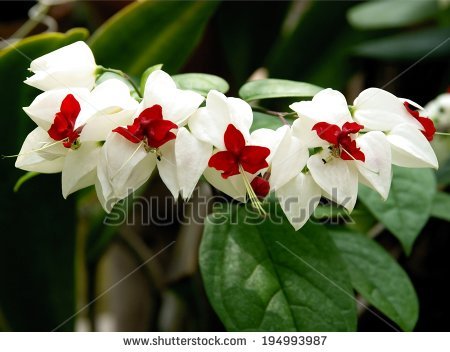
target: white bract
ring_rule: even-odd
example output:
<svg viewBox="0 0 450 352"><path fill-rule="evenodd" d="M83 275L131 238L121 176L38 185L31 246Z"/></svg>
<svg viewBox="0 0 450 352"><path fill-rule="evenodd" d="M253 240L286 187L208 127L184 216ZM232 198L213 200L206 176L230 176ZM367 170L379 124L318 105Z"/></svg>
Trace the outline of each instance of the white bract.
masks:
<svg viewBox="0 0 450 352"><path fill-rule="evenodd" d="M44 91L53 89L70 88L76 87L81 88L92 89L95 83L97 66L91 50L85 42L79 41L49 53L36 59L31 62L30 70L34 74L23 82Z"/></svg>
<svg viewBox="0 0 450 352"><path fill-rule="evenodd" d="M95 184L97 161L101 146L99 142L104 140L111 127L116 127L125 121L129 121L139 104L130 96L129 88L119 80L111 79L100 84L92 92L84 88L60 89L50 90L39 95L29 107L23 108L27 114L38 126L26 137L16 162L16 167L29 171L34 171L44 173L53 173L62 172L62 191L64 197L80 189ZM97 129L95 133L88 127L91 122Z"/></svg>
<svg viewBox="0 0 450 352"><path fill-rule="evenodd" d="M394 95L381 89L375 88L369 88L360 93L354 102L353 111L353 116L356 122L364 126L364 130L373 131L384 131L387 135L387 139L391 146L392 150L392 163L399 166L408 167L429 167L438 168L438 163L435 154L427 139L432 140L435 131L431 120L424 116L426 114L421 107L412 101L398 98ZM404 105L410 105L411 109ZM417 113L417 117L411 115Z"/></svg>
<svg viewBox="0 0 450 352"><path fill-rule="evenodd" d="M208 144L198 140L184 127L189 116L193 114L204 100L202 96L194 92L177 89L175 83L169 75L161 70L156 70L148 77L145 87L143 100L139 109L130 123L117 128L108 136L101 152L100 159L97 169L96 191L99 199L104 209L109 212L118 201L124 198L144 184L150 177L153 171L157 167L161 178L176 199L180 193L185 200L190 197L201 175L206 167L211 151Z"/></svg>

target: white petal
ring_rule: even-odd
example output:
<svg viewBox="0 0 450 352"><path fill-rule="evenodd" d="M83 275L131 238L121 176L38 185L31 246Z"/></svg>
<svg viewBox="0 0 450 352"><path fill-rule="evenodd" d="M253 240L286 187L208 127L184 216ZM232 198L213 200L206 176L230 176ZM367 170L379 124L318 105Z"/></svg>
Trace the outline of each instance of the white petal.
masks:
<svg viewBox="0 0 450 352"><path fill-rule="evenodd" d="M207 167L208 166L208 162L212 154L212 146L208 143L199 140L192 135L185 127L178 129L177 137L175 143L175 148L178 182L183 199L189 199L199 179Z"/></svg>
<svg viewBox="0 0 450 352"><path fill-rule="evenodd" d="M135 157L126 150L129 156L127 160L122 160L125 171L118 170L114 175L110 167L108 156L108 152L106 148L102 148L97 169L97 180L95 186L98 198L105 211L109 213L117 202L125 198L144 184L149 178L156 165L156 158L154 154L149 153L141 159L142 154ZM113 163L117 167L120 161L114 159Z"/></svg>
<svg viewBox="0 0 450 352"><path fill-rule="evenodd" d="M147 153L142 143L136 144L129 141L117 133L112 133L108 138L103 146L104 150L104 156L106 160L108 178L116 196L121 199L125 197L129 194L134 191L147 181L156 165L156 156L152 153Z"/></svg>
<svg viewBox="0 0 450 352"><path fill-rule="evenodd" d="M247 142L250 140L249 129L253 121L253 116L251 108L247 103L240 99L234 98L229 98L217 91L213 90L208 93L205 108L201 108L189 118L189 127L193 134L200 140L210 143L220 150L225 150L224 139L224 134L229 124L233 124L244 136Z"/></svg>
<svg viewBox="0 0 450 352"><path fill-rule="evenodd" d="M327 122L331 124L335 124L341 126L346 122L351 122L352 120L345 97L339 91L328 88L321 91L315 95L311 101L304 101L295 103L289 106L293 110L301 117L307 118L315 122Z"/></svg>
<svg viewBox="0 0 450 352"><path fill-rule="evenodd" d="M392 163L399 166L415 168L425 168L427 167L438 168L438 162L435 154L430 144L421 131L418 130L414 127L408 124L402 124L394 128L386 137L391 145L392 151Z"/></svg>
<svg viewBox="0 0 450 352"><path fill-rule="evenodd" d="M97 197L100 203L106 212L110 212L114 206L120 199L114 195L114 191L111 183L109 177L109 170L105 150L106 149L102 148L99 157L97 167L97 178L95 182L95 186Z"/></svg>
<svg viewBox="0 0 450 352"><path fill-rule="evenodd" d="M221 172L209 167L205 170L204 175L207 181L214 187L220 191L237 200L241 202L246 202L246 191L245 184L241 175L232 176L227 179L222 178Z"/></svg>
<svg viewBox="0 0 450 352"><path fill-rule="evenodd" d="M385 201L388 196L392 179L391 162L391 149L386 137L385 134L379 131L373 131L359 136L357 139L357 144L365 155L365 162L357 161L354 162L359 172L359 182L360 182L372 188L380 194Z"/></svg>
<svg viewBox="0 0 450 352"><path fill-rule="evenodd" d="M151 73L147 79L145 86L144 92L144 96L145 108L150 107L156 104L163 106L165 105L169 105L171 101L170 101L177 88L175 83L171 77L165 72L161 70L156 70Z"/></svg>
<svg viewBox="0 0 450 352"><path fill-rule="evenodd" d="M177 89L174 81L168 74L161 70L156 70L150 74L145 85L144 98L144 108L147 108L157 104L162 107L164 119L170 120L179 125L184 125L186 122L188 117L195 112L204 99L200 94L190 91Z"/></svg>
<svg viewBox="0 0 450 352"><path fill-rule="evenodd" d="M102 83L92 91L91 101L92 103L91 109L81 117L77 119L77 125L76 127L86 123L80 135L80 141L104 141L111 131L119 126L123 126L132 124L134 115L138 109L139 105L135 99L130 96L130 92L127 86L119 80L111 79Z"/></svg>
<svg viewBox="0 0 450 352"><path fill-rule="evenodd" d="M281 142L290 129L289 126L283 126L275 130L264 128L258 129L252 132L250 136L250 144L256 146L262 146L266 147L270 150L270 154L266 160L270 164L273 157Z"/></svg>
<svg viewBox="0 0 450 352"><path fill-rule="evenodd" d="M55 141L49 137L47 132L39 127L38 127L29 133L24 142L17 158L15 165L17 168L28 171L33 171L43 173L56 173L61 172L67 150L59 143L55 146ZM46 151L51 149L53 152L58 151L55 153L50 153Z"/></svg>
<svg viewBox="0 0 450 352"><path fill-rule="evenodd" d="M206 102L206 107L198 109L190 118L188 122L190 131L199 139L210 144L221 150L225 150L224 139L224 133L227 127L231 122L228 113L227 99L223 94L216 91L209 91Z"/></svg>
<svg viewBox="0 0 450 352"><path fill-rule="evenodd" d="M134 112L131 110L124 110L117 113L111 114L101 114L92 116L82 130L80 137L80 142L95 141L102 141L106 140L111 131L120 126L132 125L133 121Z"/></svg>
<svg viewBox="0 0 450 352"><path fill-rule="evenodd" d="M198 108L204 100L203 96L195 92L184 90L177 90L173 102L168 106L163 107L163 114L164 118L172 121L178 125L183 126L187 124L188 119L192 114L196 112Z"/></svg>
<svg viewBox="0 0 450 352"><path fill-rule="evenodd" d="M249 137L248 132L253 122L253 113L251 107L248 103L241 99L237 98L229 97L227 100L230 122L239 130L244 134L244 137L247 141Z"/></svg>
<svg viewBox="0 0 450 352"><path fill-rule="evenodd" d="M92 119L96 119L100 117L100 120L110 119L111 123L106 123L106 127L114 126L113 128L119 126L115 120L116 114L126 111L124 115L128 116L127 122L131 120L131 117L135 112L139 106L138 102L133 98L131 97L129 89L127 85L121 81L116 79L109 79L96 86L89 96L87 104L82 105L82 109L77 119L74 127L75 129L84 125ZM98 135L104 137L98 140L104 140L111 130L107 131L106 128L99 128ZM102 126L103 124L97 126Z"/></svg>
<svg viewBox="0 0 450 352"><path fill-rule="evenodd" d="M292 132L288 130L281 141L271 161L271 175L269 180L272 189L277 190L298 175L302 171L305 166L309 156L309 151L301 141L297 138L292 136Z"/></svg>
<svg viewBox="0 0 450 352"><path fill-rule="evenodd" d="M79 41L49 53L32 61L30 67L31 71L35 73L33 76L25 80L25 83L42 90L47 90L70 87L81 87L90 89L94 86L95 80L95 72L97 67L91 49L83 42Z"/></svg>
<svg viewBox="0 0 450 352"><path fill-rule="evenodd" d="M96 65L88 69L84 67L75 67L68 70L64 68L50 68L43 71L37 71L33 76L26 79L24 83L44 91L64 88L68 89L72 87L91 89L95 83L95 77Z"/></svg>
<svg viewBox="0 0 450 352"><path fill-rule="evenodd" d="M180 191L180 186L178 182L177 167L175 153L175 140L171 140L159 148L161 155L160 159L157 160L157 165L159 174L162 180L169 190L175 199L177 199Z"/></svg>
<svg viewBox="0 0 450 352"><path fill-rule="evenodd" d="M381 89L375 88L369 88L360 93L354 102L354 118L359 124L363 125L366 130L373 130L388 131L400 124L406 123L421 129L420 123L413 117L409 113L404 106L402 101L394 95Z"/></svg>
<svg viewBox="0 0 450 352"><path fill-rule="evenodd" d="M91 109L89 98L90 93L89 90L81 88L65 89L58 89L45 92L42 93L36 97L30 106L23 108L29 117L39 126L46 130L48 130L53 123L56 114L60 111L62 102L68 94L72 94L80 104L80 109Z"/></svg>
<svg viewBox="0 0 450 352"><path fill-rule="evenodd" d="M308 220L319 203L321 196L321 189L315 182L312 177L308 174L299 173L298 175L276 191L276 195L281 206L287 218L295 230L299 230Z"/></svg>
<svg viewBox="0 0 450 352"><path fill-rule="evenodd" d="M101 148L94 142L89 143L82 143L77 150L70 150L65 159L64 166L62 172L62 190L63 196L65 199L69 195L79 190L95 184L96 178L96 169Z"/></svg>
<svg viewBox="0 0 450 352"><path fill-rule="evenodd" d="M351 163L338 158L333 158L325 163L324 163L322 159L326 160L328 157L327 153L323 152L322 153L316 154L310 157L307 163L308 168L314 180L325 192L324 196L326 196L338 204L344 206L347 210L352 211L356 202L358 187L358 173Z"/></svg>
<svg viewBox="0 0 450 352"><path fill-rule="evenodd" d="M308 148L326 147L330 144L328 142L318 137L317 132L313 130L314 125L318 122L304 117L298 117L294 122L292 126L292 132L293 136L299 138L302 143Z"/></svg>

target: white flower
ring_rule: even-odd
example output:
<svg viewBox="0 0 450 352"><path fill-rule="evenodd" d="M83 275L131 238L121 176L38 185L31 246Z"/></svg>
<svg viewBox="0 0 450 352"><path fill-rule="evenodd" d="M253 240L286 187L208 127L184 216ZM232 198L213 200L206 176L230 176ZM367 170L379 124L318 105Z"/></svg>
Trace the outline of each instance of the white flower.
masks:
<svg viewBox="0 0 450 352"><path fill-rule="evenodd" d="M360 134L362 126L353 122L344 96L337 91L327 89L318 93L312 100L292 104L291 107L299 116L292 126L292 133L287 135L276 150L272 164L273 186L286 215L295 229L299 229L308 219L313 212L322 195L336 202L351 211L356 203L358 187L358 181L366 184L375 190L386 200L389 191L391 180L391 152L385 136L381 131L376 131ZM310 157L307 148L312 148ZM280 160L277 164L274 160Z"/></svg>
<svg viewBox="0 0 450 352"><path fill-rule="evenodd" d="M360 93L354 102L353 110L353 114L355 121L364 126L364 130L375 131L382 131L386 132L388 141L391 145L392 149L392 163L396 165L407 167L429 167L438 168L438 162L435 154L429 143L433 138L435 130L432 120L425 116L425 111L417 104L409 100L401 99L390 93L378 88L369 88Z"/></svg>
<svg viewBox="0 0 450 352"><path fill-rule="evenodd" d="M425 107L427 114L436 124L439 130L445 131L450 129L450 92L441 94L427 104Z"/></svg>
<svg viewBox="0 0 450 352"><path fill-rule="evenodd" d="M441 94L427 104L425 107L427 114L433 120L436 125L437 130L445 133L450 132L450 90L446 93ZM445 163L449 159L450 153L450 139L448 135L437 135L431 143L434 151L435 151L439 163Z"/></svg>
<svg viewBox="0 0 450 352"><path fill-rule="evenodd" d="M265 174L272 157L271 150L275 148L289 128L285 126L275 131L267 129L259 129L250 134L249 130L253 120L252 108L244 101L237 98L227 97L221 93L213 90L208 93L205 107L199 109L189 120L189 128L198 139L214 147L214 153L209 160L208 167L203 174L208 182L222 192L240 201L246 201L248 195L258 210L263 211L257 198L267 195L269 188L267 180L256 175Z"/></svg>
<svg viewBox="0 0 450 352"><path fill-rule="evenodd" d="M95 83L97 66L91 50L84 42L79 41L49 53L36 59L31 62L30 69L34 74L23 82L29 85L45 91L55 89L74 87L92 89Z"/></svg>
<svg viewBox="0 0 450 352"><path fill-rule="evenodd" d="M175 83L169 75L161 70L157 70L150 75L146 83L143 100L140 108L128 126L115 128L106 140L101 153L97 171L96 191L99 199L104 209L109 212L116 203L144 184L152 174L153 170L157 167L161 178L176 199L180 193L184 199L189 198L206 166L212 150L209 145L196 139L186 128L182 127L203 101L203 97L197 93L177 89Z"/></svg>
<svg viewBox="0 0 450 352"><path fill-rule="evenodd" d="M91 92L85 88L59 89L48 91L41 94L24 110L38 126L29 134L25 140L16 162L16 167L24 170L45 173L53 173L62 172L62 192L64 197L78 190L91 185L95 184L97 162L101 146L98 142L103 140L107 129L111 130L111 126L115 127L124 120L128 121L139 104L131 97L127 86L121 81L113 79L104 82L98 86ZM98 129L95 136L87 127L91 121ZM87 138L83 138L85 127L88 134ZM98 124L96 120L103 121L104 125Z"/></svg>

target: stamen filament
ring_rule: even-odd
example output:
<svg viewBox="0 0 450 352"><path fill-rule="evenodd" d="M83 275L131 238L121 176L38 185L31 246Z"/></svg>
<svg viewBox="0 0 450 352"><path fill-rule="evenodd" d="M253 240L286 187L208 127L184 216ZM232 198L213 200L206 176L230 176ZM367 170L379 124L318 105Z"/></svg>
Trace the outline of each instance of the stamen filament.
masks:
<svg viewBox="0 0 450 352"><path fill-rule="evenodd" d="M59 141L57 141L53 143L47 144L40 148L31 150L26 152L15 155L2 155L2 158L10 158L22 156L37 152L44 150L60 143L62 143L65 141L63 140ZM44 141L43 143L45 143Z"/></svg>
<svg viewBox="0 0 450 352"><path fill-rule="evenodd" d="M265 211L260 202L252 187L250 182L247 177L245 173L245 171L241 165L239 165L239 169L241 174L248 194L251 202L253 206L258 212L261 216L263 216L267 215L266 211Z"/></svg>

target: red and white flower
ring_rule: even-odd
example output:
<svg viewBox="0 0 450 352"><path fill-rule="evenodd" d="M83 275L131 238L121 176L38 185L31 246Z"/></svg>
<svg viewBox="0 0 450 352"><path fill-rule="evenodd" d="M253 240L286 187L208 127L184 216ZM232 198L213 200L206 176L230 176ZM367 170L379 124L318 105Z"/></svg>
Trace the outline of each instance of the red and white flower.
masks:
<svg viewBox="0 0 450 352"><path fill-rule="evenodd" d="M273 159L279 159L278 163L272 162L273 184L281 205L292 225L297 229L304 225L318 204L321 196L327 197L351 211L356 203L359 181L376 190L385 200L389 192L391 180L391 153L385 136L380 130L361 134L362 126L352 120L344 95L335 90L325 89L317 94L311 101L304 101L292 104L291 107L300 117L293 123L291 135L281 142ZM288 177L282 177L285 172Z"/></svg>
<svg viewBox="0 0 450 352"><path fill-rule="evenodd" d="M194 92L177 89L175 83L169 75L161 70L157 70L150 75L146 83L143 100L140 108L129 125L115 128L106 140L101 153L97 171L96 191L104 209L109 212L116 203L141 186L148 180L156 166L161 178L176 199L180 193L185 200L190 197L203 171L206 167L212 149L206 144L196 139L184 126L189 118L197 109L203 100L202 96Z"/></svg>
<svg viewBox="0 0 450 352"><path fill-rule="evenodd" d="M84 88L62 89L50 90L39 95L29 107L23 109L38 126L26 137L16 162L16 167L24 170L45 173L53 173L62 172L62 192L64 197L80 189L95 184L96 167L100 148L99 142L105 139L106 131L111 126L130 119L138 104L130 95L128 87L119 80L111 79L100 84L92 92ZM109 121L104 126L94 123L98 130L95 137L90 133L84 138L85 131L89 132L88 123L97 119L101 121Z"/></svg>
<svg viewBox="0 0 450 352"><path fill-rule="evenodd" d="M189 128L198 139L214 147L214 152L208 162L208 167L203 174L208 182L219 190L239 201L246 201L248 195L256 207L262 211L258 199L266 196L269 191L269 185L266 179L257 175L262 175L266 172L272 157L271 149L275 148L288 128L287 126L276 131L265 129L259 129L250 134L249 130L253 120L252 108L244 101L237 98L227 97L221 93L213 90L208 94L205 107L199 109L189 120Z"/></svg>

